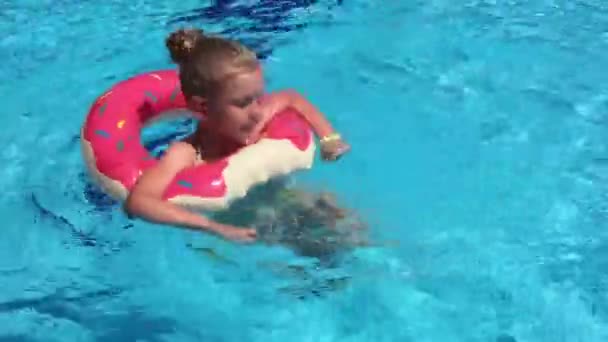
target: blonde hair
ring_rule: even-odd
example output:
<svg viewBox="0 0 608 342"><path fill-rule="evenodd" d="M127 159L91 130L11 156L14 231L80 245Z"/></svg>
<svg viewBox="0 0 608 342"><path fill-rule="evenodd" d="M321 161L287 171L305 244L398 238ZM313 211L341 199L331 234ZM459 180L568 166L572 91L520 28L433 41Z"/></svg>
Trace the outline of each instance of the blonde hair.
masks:
<svg viewBox="0 0 608 342"><path fill-rule="evenodd" d="M236 41L216 36L205 35L201 29L180 29L168 35L166 42L172 61L179 65L180 73L180 79L182 91L187 98L195 95L207 97L229 77L242 72L251 72L258 68L259 62L255 53Z"/></svg>

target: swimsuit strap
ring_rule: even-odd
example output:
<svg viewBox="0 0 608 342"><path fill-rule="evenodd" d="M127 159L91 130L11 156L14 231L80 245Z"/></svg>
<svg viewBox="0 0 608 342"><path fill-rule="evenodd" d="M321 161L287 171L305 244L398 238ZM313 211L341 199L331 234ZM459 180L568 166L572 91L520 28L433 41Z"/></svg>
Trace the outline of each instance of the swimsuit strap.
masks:
<svg viewBox="0 0 608 342"><path fill-rule="evenodd" d="M203 160L202 155L202 148L201 150L200 146L195 145L192 147L194 147L196 155L196 159L199 161L201 161Z"/></svg>
<svg viewBox="0 0 608 342"><path fill-rule="evenodd" d="M201 147L197 144L195 143L195 139L191 138L193 137L189 137L184 140L183 141L191 145L195 151L195 160L201 161L202 160L202 151Z"/></svg>

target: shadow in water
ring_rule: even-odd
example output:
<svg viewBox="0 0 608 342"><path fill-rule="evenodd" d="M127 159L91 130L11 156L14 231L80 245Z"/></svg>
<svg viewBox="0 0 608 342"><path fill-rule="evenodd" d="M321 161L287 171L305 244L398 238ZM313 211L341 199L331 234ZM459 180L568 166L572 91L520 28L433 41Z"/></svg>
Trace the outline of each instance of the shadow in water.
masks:
<svg viewBox="0 0 608 342"><path fill-rule="evenodd" d="M107 213L113 210L119 205L119 202L115 200L104 192L101 188L92 182L90 176L87 172L84 172L79 175L79 177L84 184L84 188L83 192L84 196L88 203L92 204L92 212L103 212Z"/></svg>
<svg viewBox="0 0 608 342"><path fill-rule="evenodd" d="M172 26L183 26L194 25L199 22L216 24L222 22L227 28L216 33L241 41L256 52L261 59L267 58L271 53L277 41L274 34L288 32L305 28L308 24L303 21L296 21L291 14L293 10L308 7L319 2L315 0L267 0L246 2L233 0L225 1L214 1L212 5L179 13L169 20L168 24ZM334 5L341 5L343 1L337 1ZM232 26L231 21L236 21Z"/></svg>
<svg viewBox="0 0 608 342"><path fill-rule="evenodd" d="M29 197L34 213L33 218L35 223L43 222L49 224L50 226L69 233L71 238L69 241L65 241L64 244L68 248L74 245L75 241L77 246L86 247L102 247L107 251L111 251L115 252L131 246L133 242L125 241L117 241L103 240L98 238L93 234L84 231L80 229L68 219L62 215L54 212L43 205L34 193L30 193ZM123 229L127 229L133 226L129 224L122 227Z"/></svg>
<svg viewBox="0 0 608 342"><path fill-rule="evenodd" d="M36 342L36 340L35 340L23 335L6 335L4 336L0 336L0 342Z"/></svg>
<svg viewBox="0 0 608 342"><path fill-rule="evenodd" d="M164 341L163 335L174 333L176 326L176 322L168 318L156 317L145 314L139 310L134 309L118 314L109 314L95 309L101 301L114 299L124 291L117 288L110 288L104 290L94 291L74 296L65 296L60 289L52 294L33 299L19 299L0 303L0 312L11 312L25 309L32 310L40 314L48 315L56 319L68 320L93 332L96 336L96 341L134 341L138 340L153 341ZM28 341L27 337L19 336L0 337L0 341Z"/></svg>

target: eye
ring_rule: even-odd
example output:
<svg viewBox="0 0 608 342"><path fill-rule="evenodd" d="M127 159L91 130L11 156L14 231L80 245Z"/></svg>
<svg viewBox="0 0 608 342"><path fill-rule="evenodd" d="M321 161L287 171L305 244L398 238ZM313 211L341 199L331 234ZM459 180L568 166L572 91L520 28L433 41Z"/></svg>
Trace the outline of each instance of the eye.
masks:
<svg viewBox="0 0 608 342"><path fill-rule="evenodd" d="M250 105L253 101L251 98L247 98L245 99L236 101L234 104L238 107L240 108L244 108Z"/></svg>
<svg viewBox="0 0 608 342"><path fill-rule="evenodd" d="M250 97L245 97L247 98L240 99L233 101L233 104L238 107L240 108L244 108L251 104L253 102L254 98Z"/></svg>
<svg viewBox="0 0 608 342"><path fill-rule="evenodd" d="M263 97L263 92L253 94L249 96L243 97L244 98L234 100L232 103L236 106L240 108L244 108L250 105L254 102L256 102L260 103L260 101Z"/></svg>

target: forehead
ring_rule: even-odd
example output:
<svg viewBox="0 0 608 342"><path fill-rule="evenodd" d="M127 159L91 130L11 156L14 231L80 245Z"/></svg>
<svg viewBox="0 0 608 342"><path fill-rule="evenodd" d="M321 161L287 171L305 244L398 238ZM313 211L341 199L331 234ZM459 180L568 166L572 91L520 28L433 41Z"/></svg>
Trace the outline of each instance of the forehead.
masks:
<svg viewBox="0 0 608 342"><path fill-rule="evenodd" d="M229 97L236 97L250 95L250 94L262 91L264 87L264 82L263 75L260 68L255 69L257 70L237 73L227 79L224 83L222 87Z"/></svg>

